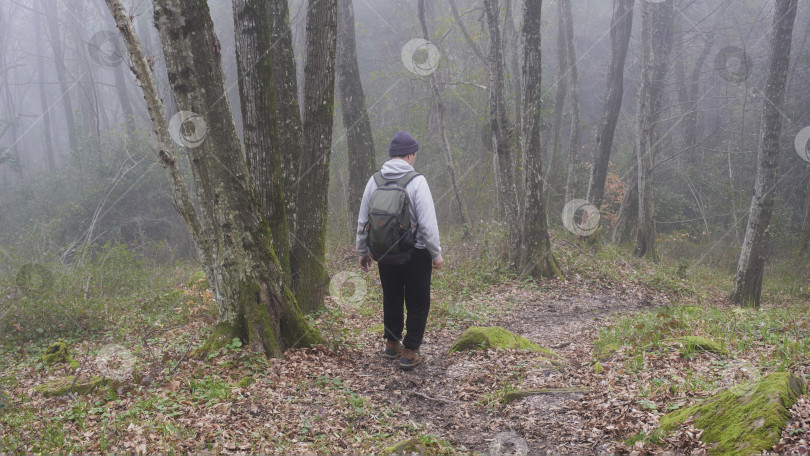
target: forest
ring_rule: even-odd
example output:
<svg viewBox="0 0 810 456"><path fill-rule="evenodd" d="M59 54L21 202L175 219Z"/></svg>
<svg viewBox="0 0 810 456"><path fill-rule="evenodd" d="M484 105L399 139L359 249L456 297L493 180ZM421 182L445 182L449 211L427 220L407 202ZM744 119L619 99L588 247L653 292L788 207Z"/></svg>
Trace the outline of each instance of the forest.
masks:
<svg viewBox="0 0 810 456"><path fill-rule="evenodd" d="M810 1L786 0L0 0L0 454L414 454L425 455L690 454L806 454L810 449L810 87Z"/></svg>

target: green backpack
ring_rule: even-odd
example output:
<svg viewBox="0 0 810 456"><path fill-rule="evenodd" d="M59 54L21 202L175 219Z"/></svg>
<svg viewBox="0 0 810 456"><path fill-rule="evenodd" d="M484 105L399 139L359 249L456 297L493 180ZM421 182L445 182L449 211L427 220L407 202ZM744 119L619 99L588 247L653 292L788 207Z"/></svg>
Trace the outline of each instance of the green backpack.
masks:
<svg viewBox="0 0 810 456"><path fill-rule="evenodd" d="M415 244L415 230L411 222L410 211L410 200L405 188L409 182L421 174L412 171L397 179L386 179L379 170L373 176L378 187L371 195L368 207L368 221L365 228L368 233L367 241L371 256L377 262L383 264L403 264L408 262L412 255Z"/></svg>

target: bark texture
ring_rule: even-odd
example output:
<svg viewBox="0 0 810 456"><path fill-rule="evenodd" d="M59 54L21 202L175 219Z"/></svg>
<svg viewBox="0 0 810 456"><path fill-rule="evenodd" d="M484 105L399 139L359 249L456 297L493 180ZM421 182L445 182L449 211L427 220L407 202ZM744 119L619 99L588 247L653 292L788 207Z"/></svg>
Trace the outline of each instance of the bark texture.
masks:
<svg viewBox="0 0 810 456"><path fill-rule="evenodd" d="M187 143L192 172L200 203L199 215L194 208L178 167L167 120L150 68L128 14L120 0L105 0L124 39L143 92L158 141L157 156L167 172L176 205L188 226L209 281L213 286L218 308L217 327L202 352L227 344L234 337L239 337L253 350L279 356L285 347L317 343L321 338L306 322L289 290L284 286L279 265L273 249L270 230L262 217L257 195L244 160L225 92L224 80L220 60L220 50L206 2L202 0L162 0L155 2L155 21L163 46L172 89L180 109L197 113L193 120L195 138L204 137L192 147ZM180 136L188 138L189 130L181 128ZM206 128L207 136L196 128Z"/></svg>
<svg viewBox="0 0 810 456"><path fill-rule="evenodd" d="M356 224L356 215L368 179L374 171L375 159L373 138L360 75L357 57L355 37L355 21L352 0L338 0L338 37L337 58L338 86L341 99L342 117L347 139L349 178L348 208L352 227Z"/></svg>
<svg viewBox="0 0 810 456"><path fill-rule="evenodd" d="M675 12L673 2L654 3L645 1L641 3L642 23L642 31L641 70L637 101L636 154L637 162L638 222L634 255L653 259L657 258L655 245L656 231L653 219L653 173L652 165L658 143L657 127L663 102L663 91L671 53L674 30L673 23Z"/></svg>
<svg viewBox="0 0 810 456"><path fill-rule="evenodd" d="M286 214L286 202L284 190L282 154L276 112L275 86L273 80L273 56L271 52L272 40L267 0L235 0L233 4L236 52L243 127L243 139L249 168L265 218L269 224L275 250L285 278L289 278L289 238Z"/></svg>
<svg viewBox="0 0 810 456"><path fill-rule="evenodd" d="M530 276L536 278L562 275L553 256L548 230L544 194L543 196L540 123L542 91L541 82L541 12L542 0L526 0L524 5L523 46L523 78L524 84L522 105L524 110L523 141L526 168L525 177L525 190L526 194L523 213L519 263L520 276Z"/></svg>
<svg viewBox="0 0 810 456"><path fill-rule="evenodd" d="M304 86L304 114L303 129L304 133L298 185L295 236L292 253L293 280L296 296L303 311L310 312L322 307L328 280L324 265L327 210L327 194L333 122L335 75L335 58L337 35L337 0L321 0L310 3L307 13L305 81Z"/></svg>
<svg viewBox="0 0 810 456"><path fill-rule="evenodd" d="M731 300L742 306L760 307L762 282L770 235L769 226L774 204L774 199L777 188L780 153L780 139L782 131L782 113L784 106L788 72L792 43L792 38L798 0L776 0L773 28L770 44L769 68L764 91L761 137L758 153L757 176L744 239L731 294Z"/></svg>
<svg viewBox="0 0 810 456"><path fill-rule="evenodd" d="M278 129L282 154L284 193L286 197L286 209L287 224L290 234L294 233L296 216L296 197L298 190L300 160L303 137L303 127L298 95L297 70L290 26L288 0L268 0L272 49L273 80L275 88Z"/></svg>
<svg viewBox="0 0 810 456"><path fill-rule="evenodd" d="M634 0L614 0L610 33L611 37L611 61L608 71L604 109L596 140L596 149L586 199L600 209L603 200L608 167L618 118L621 110L624 91L624 71L628 47L632 30Z"/></svg>

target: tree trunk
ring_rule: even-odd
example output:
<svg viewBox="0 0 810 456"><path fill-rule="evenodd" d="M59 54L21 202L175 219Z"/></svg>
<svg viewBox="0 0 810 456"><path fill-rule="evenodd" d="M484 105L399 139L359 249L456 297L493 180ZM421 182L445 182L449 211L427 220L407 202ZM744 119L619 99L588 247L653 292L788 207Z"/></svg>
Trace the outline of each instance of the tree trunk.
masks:
<svg viewBox="0 0 810 456"><path fill-rule="evenodd" d="M634 0L613 0L613 14L610 32L611 36L611 62L608 69L607 86L604 109L596 141L596 150L588 188L587 200L597 207L601 208L610 158L617 121L621 110L624 90L624 70L628 47L632 29Z"/></svg>
<svg viewBox="0 0 810 456"><path fill-rule="evenodd" d="M547 225L547 219L542 181L541 138L540 134L542 89L541 84L541 12L542 0L526 0L524 4L523 46L523 81L524 85L522 105L524 109L523 141L526 169L524 186L526 194L523 213L519 263L520 276L530 276L535 278L555 276L562 276L553 255Z"/></svg>
<svg viewBox="0 0 810 456"><path fill-rule="evenodd" d="M790 59L793 29L797 10L797 0L776 0L773 29L770 45L769 69L764 90L764 97L766 101L763 105L761 141L758 152L758 163L756 183L750 209L746 232L738 264L731 296L732 301L742 306L760 307L763 276L769 241L769 225L774 203L774 196L777 188L780 152L780 138L782 130L782 113L785 99L787 75Z"/></svg>
<svg viewBox="0 0 810 456"><path fill-rule="evenodd" d="M445 124L445 106L442 97L441 91L435 77L434 73L429 74L429 80L434 101L437 106L438 124L441 136L445 161L451 187L456 201L459 219L467 234L468 224L466 217L466 213L461 195L457 185L455 173L455 167L449 140L447 134ZM430 35L426 25L424 0L419 0L418 5L418 14L424 37L426 40L430 40Z"/></svg>
<svg viewBox="0 0 810 456"><path fill-rule="evenodd" d="M634 251L635 256L657 259L655 244L656 233L653 218L653 185L652 166L658 142L656 131L663 100L663 91L673 39L674 2L667 1L663 3L642 2L642 45L641 60L642 64L637 102L638 121L636 136L636 148L638 188L638 221L636 243Z"/></svg>
<svg viewBox="0 0 810 456"><path fill-rule="evenodd" d="M700 98L700 78L702 74L704 64L710 53L714 43L714 33L711 32L706 35L706 40L703 48L692 70L687 87L688 105L684 108L687 110L684 120L684 131L685 146L689 151L688 153L689 161L699 173L702 168L699 165L699 155L696 151L698 143L699 117L698 105Z"/></svg>
<svg viewBox="0 0 810 456"><path fill-rule="evenodd" d="M90 61L87 51L87 43L83 34L84 30L77 17L85 17L84 4L77 2L69 7L74 10L67 16L74 40L73 52L77 66L79 94L78 101L81 114L81 128L86 136L100 138L102 126L109 122L102 122L103 108L99 103L96 86L94 66Z"/></svg>
<svg viewBox="0 0 810 456"><path fill-rule="evenodd" d="M193 112L195 116L176 126L174 134L184 139L200 201L201 215L197 215L177 166L167 122L152 74L128 15L120 0L105 0L125 41L144 95L158 140L158 157L168 174L176 205L190 229L218 305L217 327L202 352L206 352L229 343L234 336L242 339L252 350L278 356L287 347L318 343L321 337L306 322L289 290L283 284L280 267L273 248L270 230L263 219L257 195L244 160L228 102L222 95L226 90L220 60L220 50L205 0L159 0L155 2L155 20L163 46L172 89L180 109ZM183 128L186 122L195 126L191 132Z"/></svg>
<svg viewBox="0 0 810 456"><path fill-rule="evenodd" d="M337 66L339 91L341 98L342 117L347 137L349 180L348 208L351 224L356 227L357 211L364 192L365 186L375 167L375 156L373 138L358 66L355 38L355 21L352 0L338 0L338 33Z"/></svg>
<svg viewBox="0 0 810 456"><path fill-rule="evenodd" d="M576 183L575 169L574 167L578 153L579 145L579 134L580 112L579 98L578 75L574 37L574 31L573 16L571 0L560 0L563 12L563 17L562 24L565 30L565 43L568 66L568 77L570 78L571 110L572 114L569 144L569 152L568 169L566 182L565 197L566 202L573 199L573 194Z"/></svg>
<svg viewBox="0 0 810 456"><path fill-rule="evenodd" d="M806 254L810 248L810 179L808 179L808 186L806 191L804 213L801 229L800 242L800 254Z"/></svg>
<svg viewBox="0 0 810 456"><path fill-rule="evenodd" d="M127 90L128 82L124 76L123 65L119 64L113 69L116 91L125 119L125 124L128 132L135 130L135 123L134 114L131 101L129 95L129 91Z"/></svg>
<svg viewBox="0 0 810 456"><path fill-rule="evenodd" d="M514 18L513 0L508 0L505 10L504 29L504 42L510 41L509 47L512 51L509 56L510 75L509 82L509 92L514 94L514 123L515 127L512 136L516 138L522 138L523 114L522 104L523 96L523 85L520 64L520 53L521 49L520 34L517 29ZM514 160L514 171L516 178L518 194L524 194L525 190L525 145L520 145L517 149L518 156Z"/></svg>
<svg viewBox="0 0 810 456"><path fill-rule="evenodd" d="M503 217L509 228L509 242L510 260L515 267L518 263L518 248L520 244L520 214L517 200L516 181L514 174L512 144L508 137L508 120L504 97L504 62L501 38L499 31L499 15L498 0L483 0L485 14L489 32L489 108L490 126L494 142L494 148L497 159L499 178L499 199L503 212Z"/></svg>
<svg viewBox="0 0 810 456"><path fill-rule="evenodd" d="M298 190L303 130L298 94L297 71L290 24L288 0L267 0L269 4L270 23L272 46L273 81L275 86L277 118L282 155L284 191L287 200L285 208L289 233L295 233L296 209L296 197ZM294 244L291 238L290 245Z"/></svg>
<svg viewBox="0 0 810 456"><path fill-rule="evenodd" d="M52 7L46 7L45 0L40 0L39 4L47 19L50 37L49 37L54 56L54 60L60 87L60 99L63 104L70 146L73 151L77 150L78 146L74 114L70 92L74 84L69 84L68 82L63 49L63 42L60 35L58 19L58 8Z"/></svg>
<svg viewBox="0 0 810 456"><path fill-rule="evenodd" d="M263 212L263 216L270 226L274 248L283 271L286 283L290 284L289 255L289 237L285 207L282 154L280 143L276 110L275 88L273 80L273 56L270 51L272 44L267 0L235 0L233 4L236 53L243 125L243 138L248 165Z"/></svg>
<svg viewBox="0 0 810 456"><path fill-rule="evenodd" d="M623 245L629 243L636 235L636 224L638 216L638 188L636 152L634 148L633 155L633 164L626 180L622 200L617 218L611 236L611 242L618 245Z"/></svg>
<svg viewBox="0 0 810 456"><path fill-rule="evenodd" d="M563 10L562 1L558 1L558 21L557 52L558 60L556 88L554 111L554 120L552 136L552 146L548 158L548 167L544 181L544 194L547 199L550 197L551 189L550 183L555 167L555 159L561 156L561 148L562 130L565 101L568 90L568 79L567 75L568 65L568 51L566 45L565 27L563 23L564 14Z"/></svg>
<svg viewBox="0 0 810 456"><path fill-rule="evenodd" d="M323 301L328 280L324 266L326 225L328 206L327 194L333 121L335 73L335 58L337 34L337 0L322 0L310 3L307 13L306 53L304 96L303 142L299 178L295 235L292 251L293 280L296 296L303 311L308 312L324 307Z"/></svg>
<svg viewBox="0 0 810 456"><path fill-rule="evenodd" d="M44 50L42 24L43 19L38 13L34 20L35 24L36 46L38 56L37 61L38 84L41 110L42 110L43 132L45 143L45 155L49 170L53 172L56 170L55 156L52 138L52 128L50 114L50 110L48 104L49 99L45 85L46 75L44 65L45 55Z"/></svg>

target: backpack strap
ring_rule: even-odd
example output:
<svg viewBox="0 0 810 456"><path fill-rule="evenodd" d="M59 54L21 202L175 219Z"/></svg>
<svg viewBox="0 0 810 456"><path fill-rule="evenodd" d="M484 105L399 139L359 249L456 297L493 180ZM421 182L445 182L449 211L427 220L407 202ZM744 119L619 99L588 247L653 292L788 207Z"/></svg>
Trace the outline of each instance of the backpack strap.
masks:
<svg viewBox="0 0 810 456"><path fill-rule="evenodd" d="M422 175L414 171L412 171L407 173L403 176L396 180L396 185L404 190L407 185L415 178Z"/></svg>
<svg viewBox="0 0 810 456"><path fill-rule="evenodd" d="M388 179L383 176L381 170L374 173L373 177L378 187L383 187L392 184L392 183L396 184L399 188L404 189L410 181L419 176L421 176L421 174L414 171L409 172L397 179Z"/></svg>
<svg viewBox="0 0 810 456"><path fill-rule="evenodd" d="M386 179L382 176L381 169L373 174L373 177L378 188L381 187L385 186L390 181Z"/></svg>

